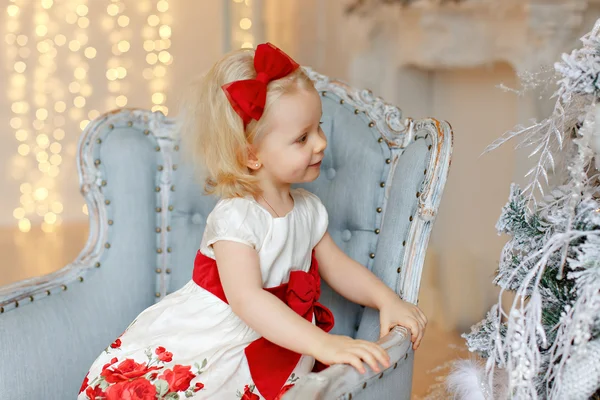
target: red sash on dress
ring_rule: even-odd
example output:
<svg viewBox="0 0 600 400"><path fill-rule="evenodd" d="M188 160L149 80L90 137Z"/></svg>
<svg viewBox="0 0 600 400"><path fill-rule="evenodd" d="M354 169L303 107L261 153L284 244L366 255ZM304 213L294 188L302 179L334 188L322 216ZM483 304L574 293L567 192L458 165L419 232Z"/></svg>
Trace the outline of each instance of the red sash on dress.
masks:
<svg viewBox="0 0 600 400"><path fill-rule="evenodd" d="M252 378L258 390L266 400L271 400L276 397L300 360L301 355L277 345L261 337L246 347L245 352ZM306 272L302 271L291 271L289 282L276 287L263 289L273 294L285 303L298 314L311 322L314 316L317 326L327 332L333 328L334 318L330 310L318 302L320 295L320 276L318 272L318 264L313 250L310 270ZM194 264L193 277L194 282L228 304L220 279L216 261L198 251ZM323 365L317 362L314 370L323 370Z"/></svg>

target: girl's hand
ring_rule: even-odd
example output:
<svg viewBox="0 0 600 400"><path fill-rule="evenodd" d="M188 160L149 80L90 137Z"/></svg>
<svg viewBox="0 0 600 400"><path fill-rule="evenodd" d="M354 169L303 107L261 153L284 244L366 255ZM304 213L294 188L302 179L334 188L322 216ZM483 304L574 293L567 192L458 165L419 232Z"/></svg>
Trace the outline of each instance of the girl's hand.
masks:
<svg viewBox="0 0 600 400"><path fill-rule="evenodd" d="M427 319L421 310L416 306L408 302L403 301L395 295L392 299L384 303L380 310L380 324L381 330L380 334L383 338L387 333L396 326L402 326L411 330L411 342L413 342L413 351L418 348L424 335L427 323Z"/></svg>
<svg viewBox="0 0 600 400"><path fill-rule="evenodd" d="M350 364L362 374L366 372L362 362L367 363L374 372L381 372L377 362L386 368L390 366L389 356L385 350L377 344L372 342L350 338L346 336L327 334L326 339L321 342L313 355L315 359L327 365L338 364Z"/></svg>

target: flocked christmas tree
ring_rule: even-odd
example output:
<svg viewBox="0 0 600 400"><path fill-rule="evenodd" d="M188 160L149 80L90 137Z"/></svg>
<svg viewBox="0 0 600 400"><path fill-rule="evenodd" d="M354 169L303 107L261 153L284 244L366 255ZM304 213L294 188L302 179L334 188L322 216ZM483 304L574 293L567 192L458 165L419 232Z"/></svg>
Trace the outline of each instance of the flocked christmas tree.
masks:
<svg viewBox="0 0 600 400"><path fill-rule="evenodd" d="M519 147L533 147L530 156L536 165L527 173L528 183L522 190L517 184L511 185L509 200L503 208L496 227L499 233L506 233L510 238L503 249L494 283L501 288L499 299L483 320L471 328L471 332L463 335L470 351L475 352L486 360L485 367L472 361L458 363L446 381L448 390L461 399L600 399L600 186L598 178L600 165L600 19L593 30L582 38L583 47L563 56L562 61L555 65L558 87L553 115L545 120L527 127L518 127L489 146L486 152L494 149L511 139L520 138ZM502 292L515 292L513 304L502 304Z"/></svg>

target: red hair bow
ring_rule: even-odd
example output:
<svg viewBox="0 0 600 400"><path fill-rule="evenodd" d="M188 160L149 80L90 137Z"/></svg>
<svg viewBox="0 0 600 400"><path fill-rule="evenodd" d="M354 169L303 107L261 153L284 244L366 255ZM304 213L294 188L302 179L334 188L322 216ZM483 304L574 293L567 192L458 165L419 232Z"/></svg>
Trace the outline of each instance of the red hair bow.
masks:
<svg viewBox="0 0 600 400"><path fill-rule="evenodd" d="M254 57L254 67L257 74L256 78L252 79L235 81L221 86L236 113L242 118L245 127L252 119L259 120L263 113L266 101L267 88L267 84L272 81L285 77L300 66L286 54L271 43L257 45Z"/></svg>

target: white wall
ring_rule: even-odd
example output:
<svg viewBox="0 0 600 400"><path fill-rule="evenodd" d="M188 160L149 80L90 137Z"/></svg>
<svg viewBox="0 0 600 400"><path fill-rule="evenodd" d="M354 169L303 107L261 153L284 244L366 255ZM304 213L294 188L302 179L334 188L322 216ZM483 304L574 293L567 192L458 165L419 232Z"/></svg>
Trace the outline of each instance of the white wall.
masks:
<svg viewBox="0 0 600 400"><path fill-rule="evenodd" d="M505 64L497 64L490 67L437 71L433 74L433 100L426 111L438 118L450 120L455 133L453 160L443 199L432 237L432 249L438 253L438 263L434 266L442 298L451 300L438 304L446 321L451 321L459 327L466 328L497 300L497 290L491 290L491 283L501 250L506 240L496 234L495 224L508 197L509 187L513 177L515 156L511 144L480 157L484 149L505 131L511 129L517 122L518 99L514 94L501 91L495 87L500 81L513 88L516 84L516 77L511 67Z"/></svg>

